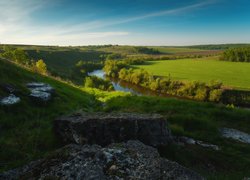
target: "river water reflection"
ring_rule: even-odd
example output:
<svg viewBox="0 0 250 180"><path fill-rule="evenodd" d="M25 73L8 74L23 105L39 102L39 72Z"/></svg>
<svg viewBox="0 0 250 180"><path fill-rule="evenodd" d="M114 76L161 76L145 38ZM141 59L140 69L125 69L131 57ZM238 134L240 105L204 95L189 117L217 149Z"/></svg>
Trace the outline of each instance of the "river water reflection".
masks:
<svg viewBox="0 0 250 180"><path fill-rule="evenodd" d="M118 91L129 92L135 95L141 95L158 96L169 97L168 95L164 95L159 93L154 92L148 89L129 83L122 81L118 79L106 77L104 71L102 70L96 70L88 74L91 76L93 76L93 75L103 79L109 79L112 83L114 87L115 90Z"/></svg>

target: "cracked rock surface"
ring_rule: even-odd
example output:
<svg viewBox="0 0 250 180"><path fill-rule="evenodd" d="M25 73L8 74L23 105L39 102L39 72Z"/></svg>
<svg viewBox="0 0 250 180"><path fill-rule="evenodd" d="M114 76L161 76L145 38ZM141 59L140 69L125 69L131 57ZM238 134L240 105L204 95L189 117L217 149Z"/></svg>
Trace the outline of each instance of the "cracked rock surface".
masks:
<svg viewBox="0 0 250 180"><path fill-rule="evenodd" d="M200 175L176 163L160 157L159 154L155 148L145 145L138 141L129 141L125 143L112 144L103 148L97 145L69 145L61 149L46 159L37 161L18 169L6 172L0 175L0 179L4 179L8 180L15 179L64 179L71 180L75 179L79 180L83 179L87 180L96 179L102 180L109 179L114 179L118 180L123 179L160 179L165 180L169 179L186 180L196 180L203 179Z"/></svg>

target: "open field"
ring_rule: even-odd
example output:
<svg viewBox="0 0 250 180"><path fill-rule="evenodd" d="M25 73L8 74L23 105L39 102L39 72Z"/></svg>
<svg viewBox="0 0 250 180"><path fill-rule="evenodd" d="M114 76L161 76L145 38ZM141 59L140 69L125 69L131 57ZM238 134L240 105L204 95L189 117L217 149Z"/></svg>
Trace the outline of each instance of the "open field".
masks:
<svg viewBox="0 0 250 180"><path fill-rule="evenodd" d="M250 89L250 75L249 77L250 69L250 63L230 62L223 61L219 61L217 57L208 57L210 58L194 59L171 60L153 61L148 61L146 65L139 65L134 67L142 68L150 72L155 75L160 76L169 76L173 79L187 81L195 81L208 82L212 80L217 80L222 81L225 86L240 89Z"/></svg>
<svg viewBox="0 0 250 180"><path fill-rule="evenodd" d="M222 51L216 50L209 50L196 48L182 47L166 47L162 46L164 47L158 46L152 46L149 48L153 48L157 50L161 53L164 54L187 55L195 55L193 54L200 55L211 55L220 53Z"/></svg>

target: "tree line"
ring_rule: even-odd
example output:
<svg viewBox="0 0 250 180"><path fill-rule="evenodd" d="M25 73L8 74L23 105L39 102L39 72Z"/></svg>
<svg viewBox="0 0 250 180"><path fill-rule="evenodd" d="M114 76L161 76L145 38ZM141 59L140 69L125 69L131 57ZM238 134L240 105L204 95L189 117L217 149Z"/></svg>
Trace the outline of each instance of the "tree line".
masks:
<svg viewBox="0 0 250 180"><path fill-rule="evenodd" d="M147 71L142 69L133 69L128 67L128 62L120 61L114 61L110 60L106 61L103 69L105 71L106 75L115 78L119 78L119 79L151 90L159 93L177 96L203 101L208 101L219 102L223 92L222 87L222 82L211 81L210 83L196 82L198 81L184 83L184 82L170 79L172 77L161 77L155 76L151 74Z"/></svg>
<svg viewBox="0 0 250 180"><path fill-rule="evenodd" d="M222 60L236 62L250 62L250 47L240 47L238 48L231 48L227 50L225 50L220 59Z"/></svg>
<svg viewBox="0 0 250 180"><path fill-rule="evenodd" d="M28 54L23 49L17 48L13 48L10 46L4 46L3 51L0 55L1 57L13 62L14 62L20 65L24 66L28 68L34 72L46 75L48 73L46 64L45 63L42 59L35 61L34 60L29 58Z"/></svg>

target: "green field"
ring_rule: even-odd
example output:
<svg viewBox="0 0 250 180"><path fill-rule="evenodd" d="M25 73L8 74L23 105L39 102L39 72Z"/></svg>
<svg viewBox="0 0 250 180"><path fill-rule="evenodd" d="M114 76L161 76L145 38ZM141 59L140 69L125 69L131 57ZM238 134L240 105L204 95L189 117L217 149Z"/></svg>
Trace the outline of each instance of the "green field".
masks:
<svg viewBox="0 0 250 180"><path fill-rule="evenodd" d="M236 88L241 89L250 89L250 63L230 62L216 60L216 57L211 57L207 58L203 58L198 60L187 59L177 60L148 61L146 65L140 65L135 67L142 68L150 72L155 75L160 76L169 76L173 79L187 81L195 81L208 82L212 80L218 80L223 82L224 86Z"/></svg>
<svg viewBox="0 0 250 180"><path fill-rule="evenodd" d="M197 48L198 49L194 48L180 47L166 47L162 46L164 47L158 46L150 46L148 47L156 49L162 53L172 54L181 53L186 53L201 52L206 50L202 50Z"/></svg>

